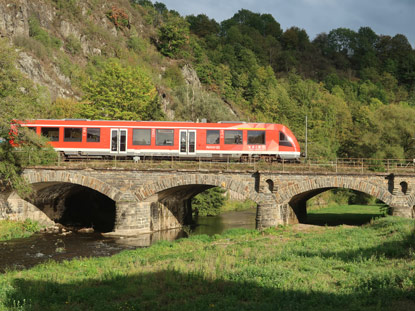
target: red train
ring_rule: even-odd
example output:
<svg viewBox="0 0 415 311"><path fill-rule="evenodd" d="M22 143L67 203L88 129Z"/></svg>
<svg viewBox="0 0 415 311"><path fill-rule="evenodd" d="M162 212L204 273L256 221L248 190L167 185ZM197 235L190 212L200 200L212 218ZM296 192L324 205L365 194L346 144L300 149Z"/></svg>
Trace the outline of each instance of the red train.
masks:
<svg viewBox="0 0 415 311"><path fill-rule="evenodd" d="M79 156L93 156L106 157L110 156L133 157L147 156L160 157L186 157L190 158L209 157L237 157L243 159L251 157L258 157L270 160L284 159L289 160L297 160L300 156L300 148L296 138L290 130L283 125L275 124L232 122L206 123L147 121L115 121L71 120L66 119L62 120L35 120L19 122L23 127L27 127L48 138L52 146L58 151L68 157Z"/></svg>

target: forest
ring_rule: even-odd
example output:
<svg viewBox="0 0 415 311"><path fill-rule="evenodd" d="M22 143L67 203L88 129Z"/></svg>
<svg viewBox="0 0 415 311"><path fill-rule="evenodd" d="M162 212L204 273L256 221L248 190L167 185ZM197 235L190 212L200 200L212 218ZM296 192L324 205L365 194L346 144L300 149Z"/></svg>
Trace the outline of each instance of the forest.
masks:
<svg viewBox="0 0 415 311"><path fill-rule="evenodd" d="M304 148L305 140L305 118L308 117L308 157L332 159L342 157L388 159L415 159L415 51L404 35L389 36L376 34L370 27L362 27L356 31L345 28L337 28L310 39L305 29L294 27L284 30L272 15L257 13L242 9L232 17L219 23L205 15L182 16L162 3L145 0L117 0L106 6L98 6L96 1L43 0L46 4L58 12L56 18L70 21L81 35L63 35L55 22L46 27L41 11L33 13L29 19L29 34L0 40L0 105L2 109L0 137L7 137L11 120L31 117L142 120L194 120L205 118L209 121L232 120L278 123L286 124L294 133ZM35 83L16 68L21 52L29 54L47 68L56 68L70 83L74 96L52 96L45 86ZM0 176L8 178L13 175L5 161L19 167L23 165L22 160L9 152L11 147L1 144ZM22 141L33 150L40 150L45 143L23 131L16 141ZM193 68L201 85L189 84L183 73L185 68ZM97 55L85 52L83 37L101 52ZM103 19L114 28L114 32L93 23L94 19ZM44 161L44 157L33 157L34 161Z"/></svg>

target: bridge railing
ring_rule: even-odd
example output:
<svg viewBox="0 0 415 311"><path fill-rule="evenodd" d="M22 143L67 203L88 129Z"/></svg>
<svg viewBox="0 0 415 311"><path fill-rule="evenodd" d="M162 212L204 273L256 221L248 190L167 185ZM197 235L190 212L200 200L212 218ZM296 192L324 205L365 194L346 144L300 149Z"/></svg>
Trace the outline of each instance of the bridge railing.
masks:
<svg viewBox="0 0 415 311"><path fill-rule="evenodd" d="M138 160L119 158L116 157L110 160L105 160L90 158L84 158L65 160L58 160L53 166L72 168L121 169L152 170L191 170L210 171L214 170L225 171L260 171L283 172L300 172L333 173L368 174L381 173L415 173L415 159L380 159L358 158L341 158L329 159L315 158L301 159L301 162L277 161L269 162L258 159L245 162L240 162L238 158L230 157L224 157L220 159L210 160L202 158L198 158L191 160L185 158L177 159L173 158L161 160L156 159L152 157L142 157Z"/></svg>

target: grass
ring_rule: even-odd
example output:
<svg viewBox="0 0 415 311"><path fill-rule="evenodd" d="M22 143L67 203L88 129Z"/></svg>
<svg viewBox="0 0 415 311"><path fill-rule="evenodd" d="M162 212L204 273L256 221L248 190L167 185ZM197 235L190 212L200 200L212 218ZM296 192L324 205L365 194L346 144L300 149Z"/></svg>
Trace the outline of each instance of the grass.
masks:
<svg viewBox="0 0 415 311"><path fill-rule="evenodd" d="M324 208L318 209L308 209L307 214L307 224L335 226L343 224L350 225L362 225L370 222L374 218L378 217L382 217L386 215L388 207L386 205L379 204L375 205L342 205L332 206Z"/></svg>
<svg viewBox="0 0 415 311"><path fill-rule="evenodd" d="M221 208L220 211L221 213L231 211L241 211L246 210L251 208L256 207L256 203L248 199L244 201L240 201L229 199L227 199L224 204Z"/></svg>
<svg viewBox="0 0 415 311"><path fill-rule="evenodd" d="M410 310L415 308L415 237L413 220L394 217L382 217L362 227L314 227L306 232L298 230L295 225L261 231L236 229L211 237L205 235L195 236L173 242L160 242L148 248L122 252L112 257L73 260L59 263L49 262L24 271L9 271L0 276L0 310L399 310Z"/></svg>
<svg viewBox="0 0 415 311"><path fill-rule="evenodd" d="M6 220L0 220L0 241L5 241L16 238L22 238L31 236L34 233L40 230L40 225L36 222L32 221L28 219L23 222L14 221Z"/></svg>

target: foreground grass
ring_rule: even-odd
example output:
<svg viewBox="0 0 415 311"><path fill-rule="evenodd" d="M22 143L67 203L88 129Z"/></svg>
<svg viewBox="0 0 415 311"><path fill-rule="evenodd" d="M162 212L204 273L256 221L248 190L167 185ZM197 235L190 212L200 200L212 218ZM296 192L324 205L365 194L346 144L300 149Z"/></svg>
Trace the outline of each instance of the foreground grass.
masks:
<svg viewBox="0 0 415 311"><path fill-rule="evenodd" d="M195 236L174 242L162 242L145 249L126 251L111 257L73 260L60 263L50 262L25 271L10 271L0 276L0 310L322 310L411 310L415 308L415 240L413 220L394 217L386 217L375 220L369 225L361 227L313 227L307 232L299 232L295 226L283 227L262 231L239 229L211 237L205 235Z"/></svg>
<svg viewBox="0 0 415 311"><path fill-rule="evenodd" d="M0 220L0 241L4 241L16 238L20 238L27 237L40 230L41 227L35 222L28 219L23 222L12 221L8 220Z"/></svg>

